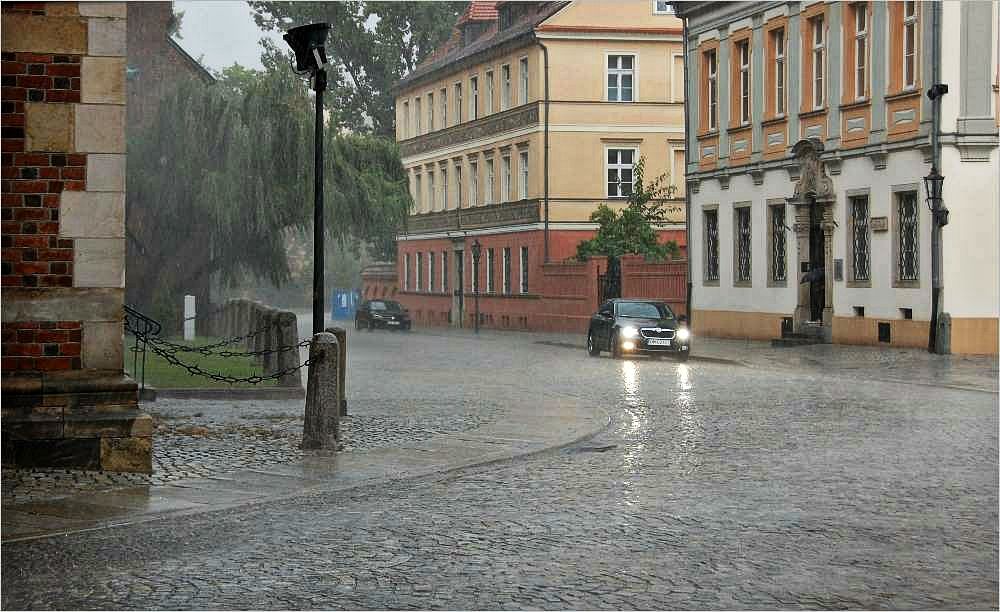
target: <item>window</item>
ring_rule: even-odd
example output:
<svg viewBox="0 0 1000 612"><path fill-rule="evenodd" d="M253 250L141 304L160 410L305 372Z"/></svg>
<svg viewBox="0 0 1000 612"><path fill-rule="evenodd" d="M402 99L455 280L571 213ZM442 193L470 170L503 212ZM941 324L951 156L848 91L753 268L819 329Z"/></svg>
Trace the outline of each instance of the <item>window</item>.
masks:
<svg viewBox="0 0 1000 612"><path fill-rule="evenodd" d="M739 120L741 125L747 125L750 121L751 88L750 73L750 41L749 39L738 42L737 46L739 65L739 89L740 105Z"/></svg>
<svg viewBox="0 0 1000 612"><path fill-rule="evenodd" d="M444 250L441 254L441 274L440 289L442 293L447 293L449 284L448 281L448 252Z"/></svg>
<svg viewBox="0 0 1000 612"><path fill-rule="evenodd" d="M717 282L719 279L719 253L718 230L718 210L704 210L705 230L705 281L713 281Z"/></svg>
<svg viewBox="0 0 1000 612"><path fill-rule="evenodd" d="M423 259L423 254L418 252L416 255L416 283L415 290L419 292L422 288L422 281Z"/></svg>
<svg viewBox="0 0 1000 612"><path fill-rule="evenodd" d="M448 108L447 89L443 87L440 91L441 113L441 129L448 127Z"/></svg>
<svg viewBox="0 0 1000 612"><path fill-rule="evenodd" d="M494 112L495 85L494 80L494 75L493 71L486 71L486 108L485 110L486 114L490 114Z"/></svg>
<svg viewBox="0 0 1000 612"><path fill-rule="evenodd" d="M528 58L527 57L519 59L519 76L520 80L519 93L519 104L526 104L528 101L529 75Z"/></svg>
<svg viewBox="0 0 1000 612"><path fill-rule="evenodd" d="M427 172L428 184L428 211L432 212L436 210L436 199L435 176L434 168L428 168Z"/></svg>
<svg viewBox="0 0 1000 612"><path fill-rule="evenodd" d="M523 150L519 152L519 199L523 200L528 198L528 174L529 170L528 165L528 152Z"/></svg>
<svg viewBox="0 0 1000 612"><path fill-rule="evenodd" d="M502 280L502 290L503 294L507 295L511 294L511 247L504 247L502 251L502 269L503 273Z"/></svg>
<svg viewBox="0 0 1000 612"><path fill-rule="evenodd" d="M402 116L402 123L401 130L402 138L410 138L409 127L409 114L410 110L408 101L404 101L403 105Z"/></svg>
<svg viewBox="0 0 1000 612"><path fill-rule="evenodd" d="M749 206L735 207L735 238L736 242L735 283L740 284L747 284L751 282L751 210Z"/></svg>
<svg viewBox="0 0 1000 612"><path fill-rule="evenodd" d="M403 271L404 277L404 290L409 291L411 287L410 270L410 254L406 253L404 256L404 267Z"/></svg>
<svg viewBox="0 0 1000 612"><path fill-rule="evenodd" d="M422 212L423 199L422 196L422 176L419 172L415 176L415 187L414 192L415 208L418 212Z"/></svg>
<svg viewBox="0 0 1000 612"><path fill-rule="evenodd" d="M414 136L422 134L421 121L422 114L421 105L421 98L417 97L414 102L414 111L415 109L414 118L414 129L415 131Z"/></svg>
<svg viewBox="0 0 1000 612"><path fill-rule="evenodd" d="M480 270L479 259L471 256L471 249L470 252L470 257L472 257L472 292L479 292L480 282L479 280L480 276Z"/></svg>
<svg viewBox="0 0 1000 612"><path fill-rule="evenodd" d="M469 175L470 175L469 196L469 205L470 207L478 205L478 162L470 160L469 165L470 170Z"/></svg>
<svg viewBox="0 0 1000 612"><path fill-rule="evenodd" d="M868 195L850 197L850 213L851 255L850 259L851 267L849 280L856 282L865 282L870 281L870 245L869 204Z"/></svg>
<svg viewBox="0 0 1000 612"><path fill-rule="evenodd" d="M607 60L607 101L630 102L633 100L634 55L608 55Z"/></svg>
<svg viewBox="0 0 1000 612"><path fill-rule="evenodd" d="M436 274L437 270L436 265L436 255L433 251L428 254L428 283L427 288L428 292L433 292L436 281Z"/></svg>
<svg viewBox="0 0 1000 612"><path fill-rule="evenodd" d="M713 131L717 129L718 124L717 120L718 116L718 70L716 50L712 50L705 53L706 67L706 71L708 82L708 130Z"/></svg>
<svg viewBox="0 0 1000 612"><path fill-rule="evenodd" d="M785 282L787 278L785 204L771 205L769 209L771 219L770 228L771 272L770 277L772 282L777 283Z"/></svg>
<svg viewBox="0 0 1000 612"><path fill-rule="evenodd" d="M786 77L785 66L785 44L784 29L780 28L772 31L772 41L774 52L774 66L773 64L775 89L774 93L775 97L774 111L776 116L783 116L785 113L785 81Z"/></svg>
<svg viewBox="0 0 1000 612"><path fill-rule="evenodd" d="M637 153L636 149L607 149L607 164L606 168L607 180L607 197L611 198L618 197L627 197L632 194L634 159Z"/></svg>
<svg viewBox="0 0 1000 612"><path fill-rule="evenodd" d="M449 204L449 190L448 171L447 166L441 166L440 170L441 178L442 202L442 210L448 210Z"/></svg>
<svg viewBox="0 0 1000 612"><path fill-rule="evenodd" d="M511 107L512 95L511 70L509 64L506 64L501 67L501 110L505 110Z"/></svg>
<svg viewBox="0 0 1000 612"><path fill-rule="evenodd" d="M653 0L653 14L673 14L673 9L668 0Z"/></svg>
<svg viewBox="0 0 1000 612"><path fill-rule="evenodd" d="M905 88L915 88L916 80L916 23L917 19L916 12L916 2L912 0L905 0L903 3L903 84Z"/></svg>
<svg viewBox="0 0 1000 612"><path fill-rule="evenodd" d="M434 104L434 93L428 93L426 97L427 97L428 122L428 132L434 131L435 127L434 117L435 113Z"/></svg>
<svg viewBox="0 0 1000 612"><path fill-rule="evenodd" d="M528 247L522 246L520 249L520 286L519 291L523 294L528 292L528 265L529 261L528 256Z"/></svg>
<svg viewBox="0 0 1000 612"><path fill-rule="evenodd" d="M824 71L825 66L824 61L825 49L824 26L824 20L822 14L810 20L812 31L813 102L814 109L822 108L825 102Z"/></svg>
<svg viewBox="0 0 1000 612"><path fill-rule="evenodd" d="M479 118L479 102L478 77L470 77L470 104L469 115L471 121Z"/></svg>
<svg viewBox="0 0 1000 612"><path fill-rule="evenodd" d="M902 192L896 194L897 204L897 237L898 243L897 280L902 281L919 281L919 238L918 234L919 216L919 210L916 192Z"/></svg>
<svg viewBox="0 0 1000 612"><path fill-rule="evenodd" d="M457 82L454 86L455 124L463 122L463 107L462 84Z"/></svg>
<svg viewBox="0 0 1000 612"><path fill-rule="evenodd" d="M484 204L489 205L493 203L495 188L495 178L494 163L492 158L486 158L486 191L484 195Z"/></svg>
<svg viewBox="0 0 1000 612"><path fill-rule="evenodd" d="M456 187L455 194L456 204L456 208L459 209L462 207L463 199L462 170L462 165L460 160L456 160L454 163L454 171Z"/></svg>
<svg viewBox="0 0 1000 612"><path fill-rule="evenodd" d="M494 249L489 247L486 252L487 258L486 262L487 268L486 272L487 276L486 289L486 293L495 293L495 264Z"/></svg>
<svg viewBox="0 0 1000 612"><path fill-rule="evenodd" d="M855 29L854 38L854 51L855 55L854 68L854 99L865 99L867 92L867 66L868 62L867 53L868 26L867 19L867 5L863 3L853 4Z"/></svg>
<svg viewBox="0 0 1000 612"><path fill-rule="evenodd" d="M501 195L502 193L501 201L508 202L512 200L511 171L511 159L509 154L502 155Z"/></svg>

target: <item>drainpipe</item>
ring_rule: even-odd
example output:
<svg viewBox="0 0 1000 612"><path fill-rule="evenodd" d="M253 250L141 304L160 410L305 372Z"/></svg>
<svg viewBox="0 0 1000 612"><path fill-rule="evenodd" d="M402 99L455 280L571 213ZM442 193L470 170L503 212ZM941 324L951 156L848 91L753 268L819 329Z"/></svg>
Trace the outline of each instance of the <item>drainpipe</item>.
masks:
<svg viewBox="0 0 1000 612"><path fill-rule="evenodd" d="M931 317L928 344L928 352L939 353L942 338L938 338L938 324L941 296L943 285L941 276L942 266L942 225L939 221L938 210L944 208L943 200L940 202L932 201L932 230L931 239L932 261ZM940 82L940 3L930 3L932 18L932 66L931 85L933 86ZM941 146L939 137L941 128L941 95L937 95L932 101L932 123L931 136L932 168L940 171Z"/></svg>
<svg viewBox="0 0 1000 612"><path fill-rule="evenodd" d="M549 263L550 258L549 253L549 148L549 108L550 104L549 85L549 59L548 50L545 44L540 41L537 41L543 52L544 62L544 171L544 230L543 234L544 250L544 263Z"/></svg>
<svg viewBox="0 0 1000 612"><path fill-rule="evenodd" d="M686 175L690 159L690 140L689 136L690 124L690 117L689 98L687 90L687 85L689 81L688 72L688 60L689 56L688 41L688 19L684 17L682 23L683 27L682 34L683 38L682 49L684 56L683 64L684 86L685 150L684 182L685 190L685 218L687 273L687 283L686 306L688 321L688 328L693 330L692 295L693 289L691 255L692 242L690 229L691 201L691 196L686 183Z"/></svg>

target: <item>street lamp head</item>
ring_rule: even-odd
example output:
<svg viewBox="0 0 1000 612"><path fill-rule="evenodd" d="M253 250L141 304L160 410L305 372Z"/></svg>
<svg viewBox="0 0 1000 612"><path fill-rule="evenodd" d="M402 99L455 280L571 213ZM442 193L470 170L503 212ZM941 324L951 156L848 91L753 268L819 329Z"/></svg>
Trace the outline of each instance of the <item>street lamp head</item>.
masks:
<svg viewBox="0 0 1000 612"><path fill-rule="evenodd" d="M473 257L476 261L479 259L481 252L482 246L477 238L473 243L471 248Z"/></svg>
<svg viewBox="0 0 1000 612"><path fill-rule="evenodd" d="M925 187L927 198L932 210L942 200L943 184L944 177L938 171L937 166L932 166L931 171L924 179Z"/></svg>
<svg viewBox="0 0 1000 612"><path fill-rule="evenodd" d="M317 70L327 63L325 52L325 44L330 26L326 23L314 23L293 28L287 31L283 37L295 54L296 62L296 70L300 72L312 72Z"/></svg>

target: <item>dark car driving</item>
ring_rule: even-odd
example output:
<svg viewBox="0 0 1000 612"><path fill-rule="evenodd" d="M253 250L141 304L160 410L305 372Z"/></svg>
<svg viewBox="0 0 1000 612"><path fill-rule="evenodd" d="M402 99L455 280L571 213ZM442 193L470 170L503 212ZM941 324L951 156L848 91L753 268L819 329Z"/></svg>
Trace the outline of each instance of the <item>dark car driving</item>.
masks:
<svg viewBox="0 0 1000 612"><path fill-rule="evenodd" d="M392 300L370 300L362 303L358 308L355 315L355 326L357 330L366 329L370 331L377 328L409 330L411 326L411 321L408 313L402 305Z"/></svg>
<svg viewBox="0 0 1000 612"><path fill-rule="evenodd" d="M686 317L677 317L666 303L656 300L619 298L605 301L591 318L587 339L587 350L589 355L598 356L603 349L616 358L626 354L644 354L655 355L672 354L685 362L689 356L691 334L686 325Z"/></svg>

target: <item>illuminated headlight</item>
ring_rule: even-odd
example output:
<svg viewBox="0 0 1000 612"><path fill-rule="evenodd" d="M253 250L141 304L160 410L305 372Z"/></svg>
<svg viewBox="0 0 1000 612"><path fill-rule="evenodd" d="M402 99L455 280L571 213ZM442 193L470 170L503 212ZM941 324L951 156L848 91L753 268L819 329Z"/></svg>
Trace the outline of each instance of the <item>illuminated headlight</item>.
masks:
<svg viewBox="0 0 1000 612"><path fill-rule="evenodd" d="M622 329L622 336L625 338L636 338L638 335L638 329L633 326L627 326Z"/></svg>
<svg viewBox="0 0 1000 612"><path fill-rule="evenodd" d="M625 350L631 350L635 349L635 343L631 341L627 341L623 342L622 347Z"/></svg>
<svg viewBox="0 0 1000 612"><path fill-rule="evenodd" d="M676 335L677 339L683 341L689 339L691 334L689 330L685 328L677 329Z"/></svg>

